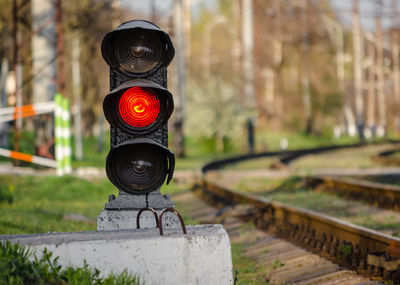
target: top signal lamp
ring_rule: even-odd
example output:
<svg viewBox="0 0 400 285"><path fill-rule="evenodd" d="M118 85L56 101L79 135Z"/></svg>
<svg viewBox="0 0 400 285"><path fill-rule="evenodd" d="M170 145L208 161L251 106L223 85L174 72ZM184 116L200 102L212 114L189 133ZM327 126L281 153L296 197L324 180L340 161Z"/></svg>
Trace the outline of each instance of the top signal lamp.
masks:
<svg viewBox="0 0 400 285"><path fill-rule="evenodd" d="M107 34L103 40L102 45L102 54L105 60L111 68L115 68L126 75L140 77L149 75L155 71L163 64L167 67L174 55L174 49L171 41L168 35L152 23L145 21L131 21L123 24L113 31Z"/></svg>

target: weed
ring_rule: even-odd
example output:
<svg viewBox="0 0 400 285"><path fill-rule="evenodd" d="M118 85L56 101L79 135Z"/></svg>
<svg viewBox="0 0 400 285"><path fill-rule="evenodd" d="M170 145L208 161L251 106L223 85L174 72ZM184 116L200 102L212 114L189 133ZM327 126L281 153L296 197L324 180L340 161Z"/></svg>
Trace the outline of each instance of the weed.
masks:
<svg viewBox="0 0 400 285"><path fill-rule="evenodd" d="M273 270L274 269L279 268L284 266L284 262L283 264L280 260L275 260L272 265Z"/></svg>

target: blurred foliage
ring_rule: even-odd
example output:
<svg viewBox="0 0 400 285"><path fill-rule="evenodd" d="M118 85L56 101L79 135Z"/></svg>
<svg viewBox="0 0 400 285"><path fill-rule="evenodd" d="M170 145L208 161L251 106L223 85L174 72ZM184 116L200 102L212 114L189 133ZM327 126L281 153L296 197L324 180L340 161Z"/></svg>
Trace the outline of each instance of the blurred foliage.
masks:
<svg viewBox="0 0 400 285"><path fill-rule="evenodd" d="M70 98L73 104L73 93L71 65L72 51L72 40L79 37L80 43L81 93L83 98L82 103L83 128L82 132L86 135L93 135L94 127L100 114L102 115L102 99L108 89L108 69L101 56L100 47L101 41L104 35L113 28L111 19L112 17L111 0L71 0L62 2L63 16L64 48L66 83L66 96ZM32 104L32 80L34 76L31 72L32 65L31 46L30 42L32 35L31 0L15 0L18 7L18 38L19 44L18 55L19 61L22 65L23 69L23 104ZM13 58L12 15L12 0L0 1L0 41L2 44L0 47L0 59L7 59L10 66ZM24 125L29 129L34 129L32 124Z"/></svg>
<svg viewBox="0 0 400 285"><path fill-rule="evenodd" d="M229 152L233 150L233 145L232 141L237 141L241 135L242 128L246 120L246 111L240 105L238 98L238 93L234 86L221 82L214 78L210 78L208 81L204 82L200 85L193 80L189 81L188 88L192 91L188 94L187 103L188 101L187 112L188 114L185 126L185 132L188 136L199 140L208 145L209 151Z"/></svg>
<svg viewBox="0 0 400 285"><path fill-rule="evenodd" d="M184 128L189 153L192 140L196 141L204 153L226 153L243 151L246 147L246 123L248 119L256 119L257 149L274 148L276 144L267 142L269 135L287 137L294 133L311 135L324 142L332 138L332 128L338 125L345 134L346 124L343 113L344 106L353 108L352 72L353 66L351 61L352 45L351 31L344 28L345 81L342 88L337 76L337 45L334 33L323 21L323 15L335 20L334 10L329 1L290 1L254 0L254 21L255 43L254 49L256 106L250 106L244 97L242 37L240 1L222 0L209 5L203 2L197 4L197 10L193 13L187 55L187 92ZM71 70L72 39L79 38L81 44L80 57L83 125L82 131L88 138L102 132L98 128L108 126L103 120L102 99L109 89L108 68L101 56L100 46L103 36L119 22L135 18L150 18L124 6L116 13L112 11L112 0L62 0L64 17L65 58L67 97L71 97L73 105ZM32 32L31 25L31 0L16 0L19 7L20 58L24 71L24 103L31 103L31 47L29 43ZM12 0L0 1L0 58L12 59ZM169 17L159 14L157 23L174 38L172 22ZM170 82L168 87L173 93L176 83L176 59L168 69ZM306 74L309 81L309 99L305 98L303 82ZM388 95L387 105L395 111L395 106ZM33 123L25 123L26 129L33 129ZM305 106L306 100L310 100L310 112ZM121 14L120 20L116 20L115 14ZM388 117L389 127L393 120ZM296 145L290 141L289 147ZM79 165L88 165L84 161Z"/></svg>
<svg viewBox="0 0 400 285"><path fill-rule="evenodd" d="M318 5L324 6L325 10L330 9L325 2L317 4L312 2L309 12L303 7L287 2L280 2L256 0L254 4L255 42L255 78L257 107L251 114L243 94L243 77L241 69L240 38L241 30L239 18L240 8L237 1L218 1L213 9L203 5L197 19L193 24L193 34L198 35L191 42L192 54L189 66L191 75L188 90L188 135L192 129L199 136L203 135L210 137L214 135L228 137L237 143L237 137L243 137L246 119L256 117L259 121L258 130L263 132L267 129L301 131L306 129L306 114L304 110L303 90L301 84L303 74L307 69L310 82L312 126L311 134L322 134L325 128L331 129L338 122L343 103L343 96L338 89L336 74L336 62L335 43L330 40L325 27L318 16ZM307 39L309 62L305 62L305 39ZM306 16L309 17L308 29L305 26ZM230 119L220 120L222 116L230 116ZM209 124L213 119L218 124ZM206 117L211 113L215 116Z"/></svg>

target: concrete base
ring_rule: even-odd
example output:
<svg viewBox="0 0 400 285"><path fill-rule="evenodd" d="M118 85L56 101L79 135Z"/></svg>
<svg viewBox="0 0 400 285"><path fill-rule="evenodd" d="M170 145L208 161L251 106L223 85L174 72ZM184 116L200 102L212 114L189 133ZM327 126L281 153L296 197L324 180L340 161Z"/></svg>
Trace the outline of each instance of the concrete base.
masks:
<svg viewBox="0 0 400 285"><path fill-rule="evenodd" d="M136 219L139 211L135 210L110 210L104 209L97 218L97 230L100 231L110 230L129 229L137 229L137 223ZM153 213L149 211L146 211L141 213L140 220L140 228L156 228L156 221ZM180 227L180 223L178 217L171 213L167 212L163 217L163 228L174 227ZM162 210L156 210L159 217Z"/></svg>
<svg viewBox="0 0 400 285"><path fill-rule="evenodd" d="M105 209L112 210L138 210L147 207L155 209L174 208L174 203L170 199L170 195L161 195L160 189L151 192L147 194L130 194L120 190L118 197L109 197L109 202L105 204Z"/></svg>
<svg viewBox="0 0 400 285"><path fill-rule="evenodd" d="M145 284L233 284L232 264L230 243L228 235L221 225L187 226L187 235L182 234L181 229L175 228L166 229L164 236L160 236L158 229L122 230L116 231L55 233L31 235L18 235L0 236L0 242L9 241L31 246L39 255L45 246L59 257L60 264L64 266L82 266L85 259L90 267L98 268L104 276L112 272L119 273L126 269L133 274L137 274Z"/></svg>

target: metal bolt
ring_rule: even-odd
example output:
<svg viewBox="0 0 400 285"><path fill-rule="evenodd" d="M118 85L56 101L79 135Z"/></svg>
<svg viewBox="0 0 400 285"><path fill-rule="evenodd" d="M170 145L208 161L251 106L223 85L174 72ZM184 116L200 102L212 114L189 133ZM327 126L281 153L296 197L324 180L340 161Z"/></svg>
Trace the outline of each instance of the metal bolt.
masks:
<svg viewBox="0 0 400 285"><path fill-rule="evenodd" d="M114 194L112 194L108 196L108 202L111 202L116 199L116 198Z"/></svg>

